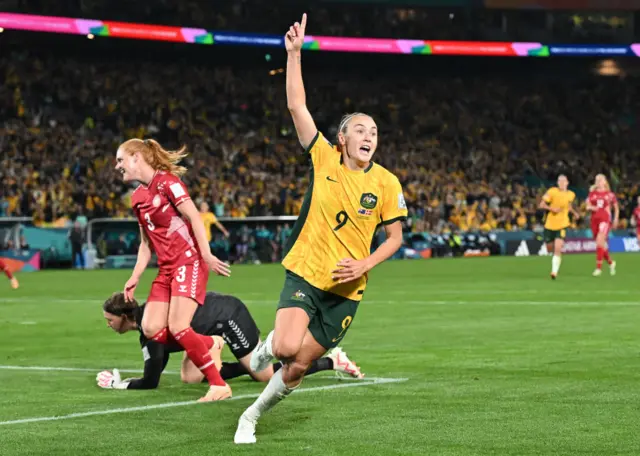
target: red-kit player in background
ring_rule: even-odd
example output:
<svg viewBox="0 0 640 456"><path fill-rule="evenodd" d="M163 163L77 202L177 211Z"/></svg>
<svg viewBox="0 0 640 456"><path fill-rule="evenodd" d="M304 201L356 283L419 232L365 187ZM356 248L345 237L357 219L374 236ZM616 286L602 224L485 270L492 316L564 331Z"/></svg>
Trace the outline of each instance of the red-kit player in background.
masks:
<svg viewBox="0 0 640 456"><path fill-rule="evenodd" d="M12 273L7 265L0 258L0 271L4 272L4 273L10 281L11 285L13 289L17 289L19 286L18 280L16 278Z"/></svg>
<svg viewBox="0 0 640 456"><path fill-rule="evenodd" d="M640 244L640 195L637 199L637 207L634 209L633 216L636 226L636 235L638 240L639 246Z"/></svg>
<svg viewBox="0 0 640 456"><path fill-rule="evenodd" d="M610 230L617 228L619 217L619 206L616 196L611 190L606 178L603 174L598 174L587 198L587 210L592 211L591 220L591 229L596 242L596 250L597 262L595 271L593 273L594 276L600 276L602 272L602 265L604 259L609 265L610 274L615 276L616 270L616 262L612 260L609 254L607 238ZM614 212L614 217L612 222L611 215L611 210L613 206Z"/></svg>
<svg viewBox="0 0 640 456"><path fill-rule="evenodd" d="M157 254L159 272L151 287L146 310L142 323L142 329L146 337L157 342L166 343L172 339L182 346L190 359L205 375L210 385L209 391L200 401L222 400L231 397L231 390L221 377L210 355L211 338L200 335L193 331L190 324L197 307L204 303L209 270L213 270L220 275L229 276L229 266L212 255L200 215L179 176L186 172L186 168L177 165L186 155L184 148L174 152L166 151L154 140L131 139L122 144L117 151L116 168L122 175L125 182L137 181L141 183L132 195L132 207L140 225L141 240L136 264L133 272L124 289L125 299L132 300L136 286L150 259L152 250Z"/></svg>

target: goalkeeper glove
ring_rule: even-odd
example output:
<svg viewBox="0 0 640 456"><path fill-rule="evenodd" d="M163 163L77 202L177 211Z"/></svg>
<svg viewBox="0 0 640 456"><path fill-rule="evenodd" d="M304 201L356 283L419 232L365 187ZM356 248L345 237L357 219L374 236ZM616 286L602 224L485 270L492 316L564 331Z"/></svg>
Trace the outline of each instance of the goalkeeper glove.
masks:
<svg viewBox="0 0 640 456"><path fill-rule="evenodd" d="M104 389L127 389L129 384L128 379L124 381L122 380L118 369L114 369L113 372L107 371L103 371L98 374L97 375L96 379L98 386Z"/></svg>

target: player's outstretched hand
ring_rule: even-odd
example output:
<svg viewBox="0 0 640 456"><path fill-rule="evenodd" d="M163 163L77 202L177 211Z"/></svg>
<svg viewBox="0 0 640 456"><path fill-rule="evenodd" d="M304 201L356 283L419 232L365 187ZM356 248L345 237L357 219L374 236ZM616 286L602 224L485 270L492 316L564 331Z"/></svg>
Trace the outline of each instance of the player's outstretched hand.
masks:
<svg viewBox="0 0 640 456"><path fill-rule="evenodd" d="M371 269L367 260L366 259L360 260L355 260L350 258L346 258L337 263L337 269L332 270L332 278L340 283L346 283L358 279L368 272Z"/></svg>
<svg viewBox="0 0 640 456"><path fill-rule="evenodd" d="M213 255L205 256L204 260L207 264L210 270L211 270L222 276L229 277L231 272L229 264L222 261Z"/></svg>
<svg viewBox="0 0 640 456"><path fill-rule="evenodd" d="M295 22L295 24L291 26L289 30L285 35L285 47L288 52L297 52L301 50L303 45L307 20L307 16L305 12L302 17L301 22Z"/></svg>
<svg viewBox="0 0 640 456"><path fill-rule="evenodd" d="M103 371L97 374L96 380L98 386L104 389L127 389L129 381L122 381L120 374L117 368L112 371L114 372L107 371Z"/></svg>
<svg viewBox="0 0 640 456"><path fill-rule="evenodd" d="M129 302L133 301L134 297L134 293L137 286L139 280L133 277L131 277L126 283L124 289L124 293L125 301Z"/></svg>

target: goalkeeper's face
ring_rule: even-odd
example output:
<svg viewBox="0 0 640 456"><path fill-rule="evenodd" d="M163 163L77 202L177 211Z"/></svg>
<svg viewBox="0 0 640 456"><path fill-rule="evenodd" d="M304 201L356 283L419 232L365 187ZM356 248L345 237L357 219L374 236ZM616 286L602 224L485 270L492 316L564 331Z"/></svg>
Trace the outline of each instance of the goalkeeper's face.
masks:
<svg viewBox="0 0 640 456"><path fill-rule="evenodd" d="M109 327L116 332L120 334L126 333L132 329L127 319L124 315L122 316L115 315L105 311L103 313Z"/></svg>

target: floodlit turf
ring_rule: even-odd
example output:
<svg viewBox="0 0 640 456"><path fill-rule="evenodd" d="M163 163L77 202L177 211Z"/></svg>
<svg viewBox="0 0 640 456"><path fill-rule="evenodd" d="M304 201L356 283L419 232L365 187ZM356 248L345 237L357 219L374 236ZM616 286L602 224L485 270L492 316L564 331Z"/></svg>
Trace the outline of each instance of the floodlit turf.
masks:
<svg viewBox="0 0 640 456"><path fill-rule="evenodd" d="M232 441L238 417L263 387L243 379L231 382L237 399L219 404L184 405L19 424L3 424L8 421L190 401L204 393L203 385L182 385L176 375L164 375L159 391L103 391L94 384L95 373L104 368L137 369L143 365L136 334L120 336L111 332L101 318L100 301L123 286L129 271L50 271L19 275L23 287L14 292L0 280L0 365L90 368L89 372L0 369L0 455L209 455L232 454L285 455L563 455L640 455L640 394L640 365L638 279L640 255L618 255L618 276L590 277L595 262L592 256L565 256L559 280L549 280L550 258L506 258L389 262L375 271L358 314L344 342L344 348L370 377L409 378L407 382L318 389L339 383L332 376L308 377L302 387L315 389L289 397L260 422L256 447L235 447ZM263 332L272 328L275 305L284 276L280 266L237 266L231 279L211 278L209 288L236 294L246 301ZM136 294L143 299L154 274L149 270ZM167 368L177 371L177 358Z"/></svg>

